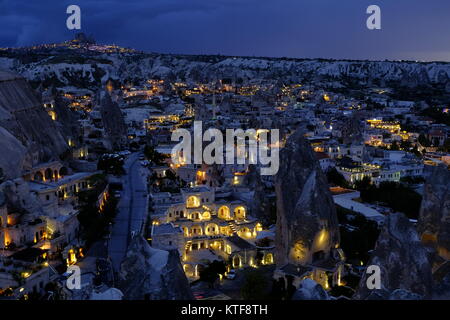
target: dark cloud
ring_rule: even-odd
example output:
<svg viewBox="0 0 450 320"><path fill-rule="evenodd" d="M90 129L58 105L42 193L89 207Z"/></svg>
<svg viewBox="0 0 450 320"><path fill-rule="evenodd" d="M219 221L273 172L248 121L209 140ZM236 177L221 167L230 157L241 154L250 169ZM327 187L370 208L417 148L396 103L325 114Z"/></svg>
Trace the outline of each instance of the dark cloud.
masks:
<svg viewBox="0 0 450 320"><path fill-rule="evenodd" d="M149 51L183 53L217 53L235 55L276 56L342 58L444 60L450 60L450 0L423 1L419 0L376 0L382 11L382 30L370 31L365 27L366 16L365 9L374 2L370 0L219 0L69 0L32 0L0 0L0 46L22 46L46 42L58 42L73 37L74 32L67 30L65 26L67 5L78 4L82 10L82 31L93 35L100 43L113 43Z"/></svg>

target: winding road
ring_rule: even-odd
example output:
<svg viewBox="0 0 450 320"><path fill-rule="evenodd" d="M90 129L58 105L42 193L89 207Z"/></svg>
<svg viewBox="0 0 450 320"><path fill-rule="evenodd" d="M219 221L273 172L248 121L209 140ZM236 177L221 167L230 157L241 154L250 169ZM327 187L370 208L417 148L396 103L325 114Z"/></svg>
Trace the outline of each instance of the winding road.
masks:
<svg viewBox="0 0 450 320"><path fill-rule="evenodd" d="M144 225L148 210L148 195L145 176L141 171L141 165L139 159L140 153L132 153L125 161L124 167L126 174L122 177L123 189L121 193L121 198L117 208L118 212L113 225L108 247L108 253L113 265L113 269L117 272L120 268L120 264L125 257L132 235L141 232Z"/></svg>

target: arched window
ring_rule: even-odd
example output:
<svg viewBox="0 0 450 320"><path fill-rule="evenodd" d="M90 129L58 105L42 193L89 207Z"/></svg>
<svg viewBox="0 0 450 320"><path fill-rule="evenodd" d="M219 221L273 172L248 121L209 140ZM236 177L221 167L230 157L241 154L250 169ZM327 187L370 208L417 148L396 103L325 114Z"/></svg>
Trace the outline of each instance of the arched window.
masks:
<svg viewBox="0 0 450 320"><path fill-rule="evenodd" d="M233 268L238 268L242 267L241 257L239 255L235 255L232 260L233 264Z"/></svg>
<svg viewBox="0 0 450 320"><path fill-rule="evenodd" d="M189 208L196 208L200 206L200 199L198 197L194 196L190 196L187 198L186 207Z"/></svg>
<svg viewBox="0 0 450 320"><path fill-rule="evenodd" d="M194 220L200 220L200 214L199 212L195 212L191 214L191 219Z"/></svg>
<svg viewBox="0 0 450 320"><path fill-rule="evenodd" d="M52 169L49 168L45 170L45 179L48 180L53 180L53 173Z"/></svg>
<svg viewBox="0 0 450 320"><path fill-rule="evenodd" d="M236 220L244 220L246 216L246 211L244 207L243 206L239 206L234 209L234 215Z"/></svg>
<svg viewBox="0 0 450 320"><path fill-rule="evenodd" d="M207 225L205 229L205 234L209 236L218 235L219 233L219 229L218 225L214 223L211 223Z"/></svg>
<svg viewBox="0 0 450 320"><path fill-rule="evenodd" d="M38 171L39 172L36 172L33 178L33 180L38 181L43 181L43 175L42 173Z"/></svg>
<svg viewBox="0 0 450 320"><path fill-rule="evenodd" d="M210 212L206 211L204 213L203 211L202 218L204 220L209 220L211 219L211 215Z"/></svg>
<svg viewBox="0 0 450 320"><path fill-rule="evenodd" d="M250 238L252 237L252 233L250 229L246 227L241 228L238 232L238 235L243 238Z"/></svg>
<svg viewBox="0 0 450 320"><path fill-rule="evenodd" d="M192 226L191 229L191 234L192 236L196 236L203 235L203 231L201 226Z"/></svg>
<svg viewBox="0 0 450 320"><path fill-rule="evenodd" d="M229 220L230 218L230 210L227 206L223 206L219 208L218 213L218 217L225 220Z"/></svg>
<svg viewBox="0 0 450 320"><path fill-rule="evenodd" d="M265 265L269 264L273 264L274 263L273 254L271 253L266 253L264 257L264 260L263 261Z"/></svg>

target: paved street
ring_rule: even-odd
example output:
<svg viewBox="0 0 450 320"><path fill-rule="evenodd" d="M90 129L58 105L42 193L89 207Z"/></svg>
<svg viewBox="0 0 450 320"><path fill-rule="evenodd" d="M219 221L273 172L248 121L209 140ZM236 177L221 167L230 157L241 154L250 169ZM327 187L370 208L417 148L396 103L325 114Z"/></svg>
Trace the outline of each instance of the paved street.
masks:
<svg viewBox="0 0 450 320"><path fill-rule="evenodd" d="M133 153L126 159L124 167L126 174L122 177L123 188L117 210L118 210L114 225L113 225L108 251L115 271L119 270L120 264L125 256L132 234L139 233L144 224L147 212L147 202L148 204L145 176L141 171L141 165L139 161L140 153Z"/></svg>

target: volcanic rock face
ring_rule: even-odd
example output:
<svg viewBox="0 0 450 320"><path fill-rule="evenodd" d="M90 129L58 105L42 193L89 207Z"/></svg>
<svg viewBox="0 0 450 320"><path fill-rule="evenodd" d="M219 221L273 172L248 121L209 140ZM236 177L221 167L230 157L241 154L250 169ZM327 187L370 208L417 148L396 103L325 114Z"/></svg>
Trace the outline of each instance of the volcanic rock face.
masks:
<svg viewBox="0 0 450 320"><path fill-rule="evenodd" d="M277 265L282 266L287 263L298 264L306 264L312 262L315 254L319 254L320 258L328 258L331 249L339 245L339 228L334 203L325 177L311 147L303 137L302 132L298 129L288 140L285 147L280 151L280 168L275 179L275 185L277 200L276 257Z"/></svg>
<svg viewBox="0 0 450 320"><path fill-rule="evenodd" d="M58 121L61 125L60 129L63 134L68 137L77 137L80 132L80 127L78 122L79 118L76 112L72 111L69 107L69 102L61 97L60 95L56 95L54 103L54 109L57 115Z"/></svg>
<svg viewBox="0 0 450 320"><path fill-rule="evenodd" d="M421 300L422 298L423 297L419 295L402 289L397 289L392 292L389 297L389 300Z"/></svg>
<svg viewBox="0 0 450 320"><path fill-rule="evenodd" d="M406 292L409 296L417 298L417 295L426 299L430 297L432 289L432 271L427 251L420 241L417 233L414 227L408 219L401 213L390 214L386 219L385 225L379 237L373 254L368 265L377 265L380 269L381 288L372 290L367 287L367 279L371 274L365 273L361 280L359 288L354 298L359 299L387 299L401 296L401 292ZM397 289L404 290L394 294Z"/></svg>
<svg viewBox="0 0 450 320"><path fill-rule="evenodd" d="M253 198L251 203L250 208L251 215L259 221L261 221L264 225L268 225L270 221L270 211L273 205L273 197L267 196L270 191L266 189L259 173L259 169L254 165L249 165L249 170L245 178L245 182L250 188L254 190Z"/></svg>
<svg viewBox="0 0 450 320"><path fill-rule="evenodd" d="M29 186L27 182L21 178L13 180L8 180L0 184L0 193L3 197L4 202L6 205L8 212L18 213L21 217L20 219L23 223L31 221L45 214L41 204L37 197L30 191Z"/></svg>
<svg viewBox="0 0 450 320"><path fill-rule="evenodd" d="M20 174L25 161L26 155L26 149L22 143L18 140L9 132L7 130L0 126L0 148L1 152L0 161L0 168L2 168L2 175L4 175L4 178L9 178L18 177Z"/></svg>
<svg viewBox="0 0 450 320"><path fill-rule="evenodd" d="M129 246L127 255L120 267L119 282L119 288L124 294L124 299L129 300L141 300L145 299L156 300L193 300L194 298L187 279L181 265L177 250L166 251L152 248L144 238L137 236L132 241Z"/></svg>
<svg viewBox="0 0 450 320"><path fill-rule="evenodd" d="M120 149L124 145L127 132L127 128L125 124L123 116L117 103L113 102L111 96L105 92L101 100L100 109L102 119L105 131L111 144L111 149Z"/></svg>
<svg viewBox="0 0 450 320"><path fill-rule="evenodd" d="M62 134L48 115L32 89L24 79L16 75L1 71L0 72L0 149L2 153L0 157L0 164L7 178L15 178L19 176L24 166L31 166L36 163L56 158L69 148Z"/></svg>
<svg viewBox="0 0 450 320"><path fill-rule="evenodd" d="M433 276L435 281L435 284L433 292L433 299L436 300L450 300L450 261L448 261L443 265L441 267L444 275L442 277L442 275L439 269L435 272L434 272Z"/></svg>
<svg viewBox="0 0 450 320"><path fill-rule="evenodd" d="M418 230L423 242L432 246L436 249L438 254L443 258L449 260L450 258L450 171L443 167L434 167L426 182L424 189L424 194L422 202L418 224Z"/></svg>
<svg viewBox="0 0 450 320"><path fill-rule="evenodd" d="M306 278L300 282L299 287L293 295L292 300L328 300L330 299L327 293L320 284L311 279Z"/></svg>
<svg viewBox="0 0 450 320"><path fill-rule="evenodd" d="M163 79L178 78L204 83L224 78L241 79L272 79L277 78L298 83L306 79L316 81L331 79L346 79L378 81L383 88L386 82L394 81L408 86L438 84L446 85L450 68L449 63L433 63L426 66L420 63L404 62L372 61L360 62L362 61L308 60L293 61L289 59L246 58L242 57L208 57L200 56L187 59L185 55L143 55L139 53L131 57L127 55L121 57L116 54L103 54L97 58L89 55L84 64L66 54L67 50L62 50L60 54L56 53L57 49L52 49L48 56L59 56L59 62L55 63L54 59L42 59L42 49L35 53L29 51L30 61L25 63L22 59L11 57L0 57L0 65L4 67L24 75L31 81L48 82L56 81L64 85L71 85L75 84L84 87L99 88L103 81L109 78L131 81L159 77ZM36 63L34 57L38 57L41 63Z"/></svg>

